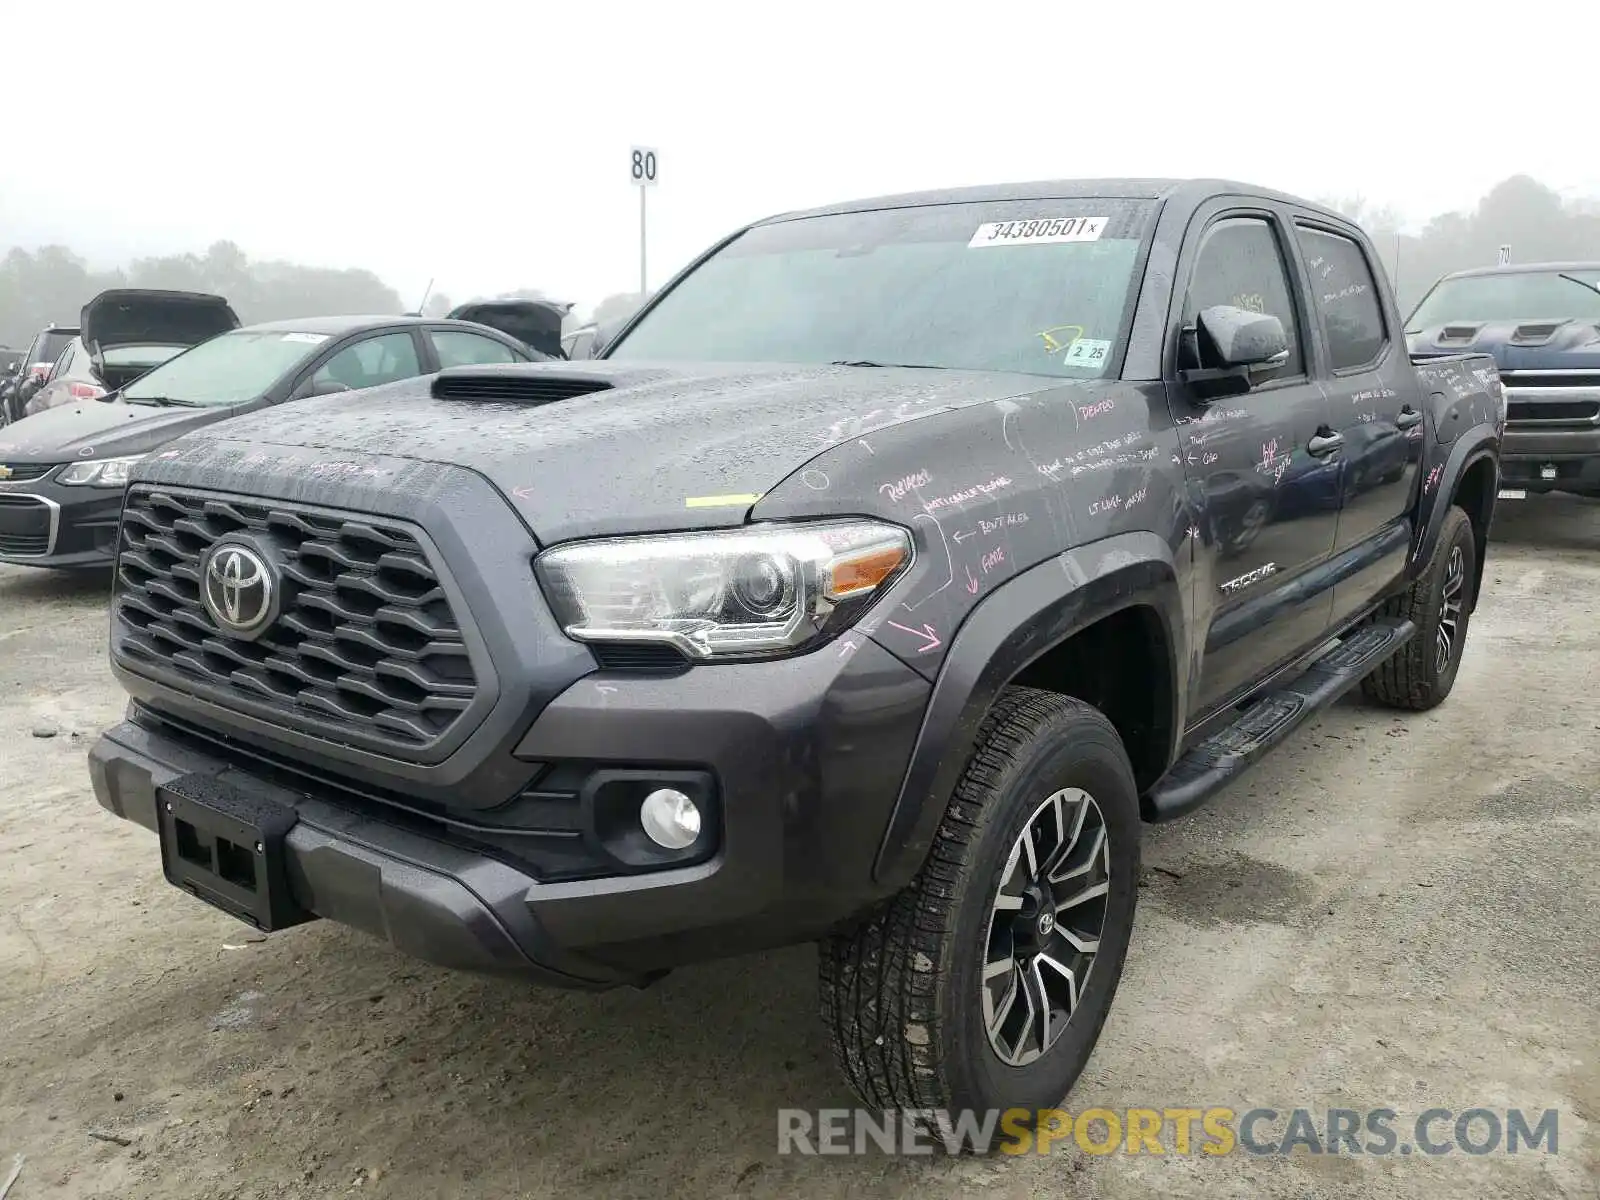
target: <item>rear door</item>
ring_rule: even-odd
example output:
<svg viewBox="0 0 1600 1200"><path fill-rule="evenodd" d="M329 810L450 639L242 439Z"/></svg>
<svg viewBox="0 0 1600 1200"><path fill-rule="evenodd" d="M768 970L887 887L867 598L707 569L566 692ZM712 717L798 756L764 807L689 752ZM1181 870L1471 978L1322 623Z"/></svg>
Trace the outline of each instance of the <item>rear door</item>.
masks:
<svg viewBox="0 0 1600 1200"><path fill-rule="evenodd" d="M1331 429L1343 440L1339 450L1341 507L1334 549L1341 580L1335 588L1332 618L1335 624L1356 616L1403 571L1411 540L1413 504L1424 402L1385 283L1363 241L1329 223L1304 215L1294 221L1295 241L1311 290L1316 336L1326 367L1323 377L1329 403Z"/></svg>
<svg viewBox="0 0 1600 1200"><path fill-rule="evenodd" d="M1272 671L1314 647L1327 634L1332 594L1317 574L1332 554L1338 515L1336 489L1318 494L1322 463L1304 452L1328 420L1327 402L1310 358L1303 279L1290 256L1291 244L1283 216L1273 208L1217 203L1198 213L1178 269L1183 288L1182 327L1192 328L1201 309L1227 304L1279 317L1288 336L1289 360L1279 372L1244 395L1203 401L1177 382L1171 391L1182 460L1198 521L1196 608L1210 616L1205 653L1190 710L1202 717L1242 697Z"/></svg>
<svg viewBox="0 0 1600 1200"><path fill-rule="evenodd" d="M94 374L92 362L80 338L73 338L68 343L51 368L42 387L28 401L26 411L28 415L75 402L98 399L106 393Z"/></svg>

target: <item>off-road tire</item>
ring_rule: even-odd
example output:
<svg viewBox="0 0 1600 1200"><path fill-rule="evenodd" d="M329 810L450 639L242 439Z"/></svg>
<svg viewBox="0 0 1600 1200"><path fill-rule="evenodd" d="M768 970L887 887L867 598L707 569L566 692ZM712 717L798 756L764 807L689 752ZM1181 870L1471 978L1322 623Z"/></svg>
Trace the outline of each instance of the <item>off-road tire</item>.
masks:
<svg viewBox="0 0 1600 1200"><path fill-rule="evenodd" d="M1362 694L1370 701L1387 707L1420 712L1437 706L1451 693L1463 655L1475 598L1477 547L1471 522L1462 507L1452 506L1444 518L1439 538L1425 569L1406 592L1388 601L1378 613L1379 618L1408 619L1417 625L1417 633L1402 649L1377 667L1361 683ZM1437 658L1438 635L1445 610L1445 585L1451 570L1451 559L1459 550L1461 578L1460 605L1448 661L1441 670Z"/></svg>
<svg viewBox="0 0 1600 1200"><path fill-rule="evenodd" d="M1056 1106L1072 1088L1090 1056L1114 997L1131 936L1137 890L1140 826L1137 789L1128 756L1113 726L1100 712L1079 700L1033 689L1007 688L992 707L938 829L929 858L911 883L858 928L826 939L820 947L820 1007L838 1065L863 1103L878 1109L1036 1109ZM982 1016L981 977L990 913L1012 847L1043 801L1062 788L1080 788L1092 796L1104 820L1110 875L1099 951L1086 975L1076 1007L1054 1045L1027 1066L1006 1066L991 1045Z"/></svg>

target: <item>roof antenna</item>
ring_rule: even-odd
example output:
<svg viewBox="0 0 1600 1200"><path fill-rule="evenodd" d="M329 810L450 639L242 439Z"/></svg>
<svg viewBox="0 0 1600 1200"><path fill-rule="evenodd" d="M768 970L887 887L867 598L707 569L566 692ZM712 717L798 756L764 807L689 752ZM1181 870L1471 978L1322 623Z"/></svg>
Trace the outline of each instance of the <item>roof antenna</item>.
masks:
<svg viewBox="0 0 1600 1200"><path fill-rule="evenodd" d="M419 302L415 311L409 315L421 317L427 300L431 294L435 280L431 277L421 299Z"/></svg>

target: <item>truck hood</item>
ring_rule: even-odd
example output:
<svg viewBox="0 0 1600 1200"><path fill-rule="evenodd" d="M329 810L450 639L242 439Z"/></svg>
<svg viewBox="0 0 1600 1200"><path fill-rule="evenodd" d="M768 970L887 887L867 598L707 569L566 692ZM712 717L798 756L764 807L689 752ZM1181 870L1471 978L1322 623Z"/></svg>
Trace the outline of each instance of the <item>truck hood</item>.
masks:
<svg viewBox="0 0 1600 1200"><path fill-rule="evenodd" d="M1041 376L925 369L614 363L602 361L452 369L433 378L371 389L349 398L300 402L233 419L212 434L184 438L158 463L142 465L137 476L227 489L292 488L309 473L328 474L330 459L413 460L462 466L488 478L509 500L544 544L580 537L738 525L760 496L834 444L886 434L890 428L934 413L1074 384ZM451 399L434 396L479 387L495 395L542 390L544 399ZM228 465L247 456L251 463L236 470ZM269 462L267 448L284 449Z"/></svg>
<svg viewBox="0 0 1600 1200"><path fill-rule="evenodd" d="M222 420L233 410L225 408L200 409L129 404L119 400L101 402L92 400L49 409L0 428L0 459L13 463L51 463L142 454L194 428Z"/></svg>
<svg viewBox="0 0 1600 1200"><path fill-rule="evenodd" d="M1500 371L1533 370L1600 369L1600 325L1593 321L1556 319L1495 322L1457 322L1423 330L1408 336L1408 348L1414 356L1430 356L1465 353L1491 353Z"/></svg>
<svg viewBox="0 0 1600 1200"><path fill-rule="evenodd" d="M80 316L81 335L91 355L98 358L105 350L124 345L192 346L211 337L239 327L239 319L223 297L209 294L153 289L113 289L98 294L82 308Z"/></svg>

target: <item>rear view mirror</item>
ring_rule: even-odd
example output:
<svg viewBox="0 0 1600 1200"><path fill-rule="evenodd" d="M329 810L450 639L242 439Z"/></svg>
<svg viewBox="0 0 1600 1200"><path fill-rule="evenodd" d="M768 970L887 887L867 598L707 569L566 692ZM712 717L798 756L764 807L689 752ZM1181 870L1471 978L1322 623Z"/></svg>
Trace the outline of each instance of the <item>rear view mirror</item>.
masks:
<svg viewBox="0 0 1600 1200"><path fill-rule="evenodd" d="M1200 311L1194 330L1184 330L1190 361L1198 364L1180 371L1183 381L1199 398L1206 399L1242 394L1269 378L1287 363L1289 356L1286 331L1278 317L1220 304Z"/></svg>

